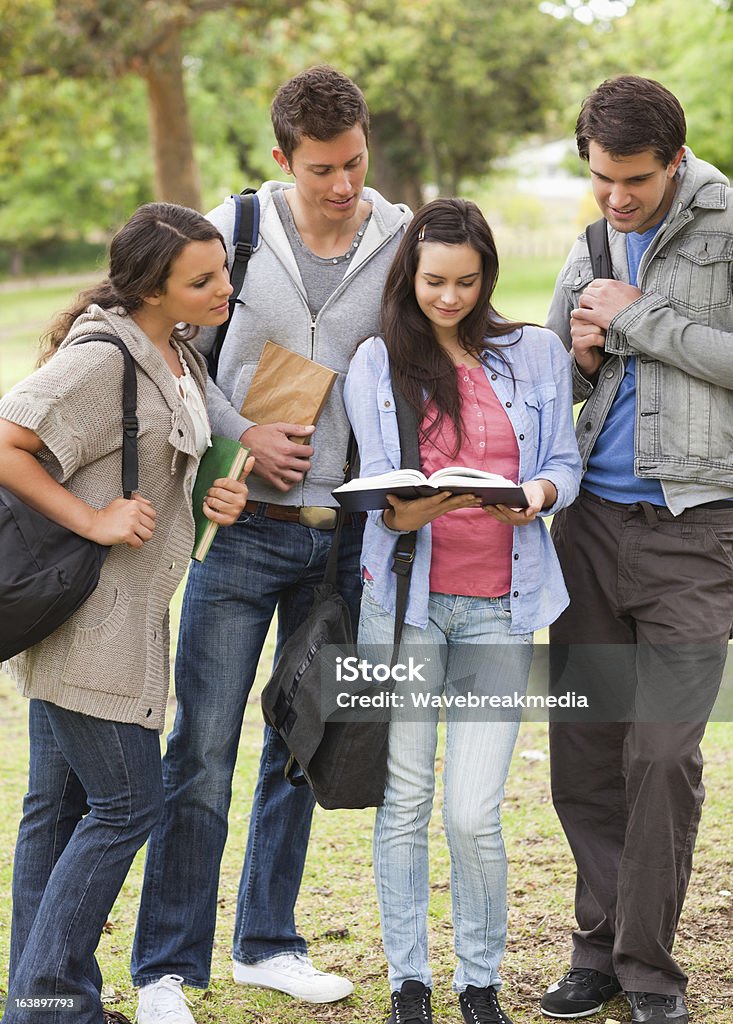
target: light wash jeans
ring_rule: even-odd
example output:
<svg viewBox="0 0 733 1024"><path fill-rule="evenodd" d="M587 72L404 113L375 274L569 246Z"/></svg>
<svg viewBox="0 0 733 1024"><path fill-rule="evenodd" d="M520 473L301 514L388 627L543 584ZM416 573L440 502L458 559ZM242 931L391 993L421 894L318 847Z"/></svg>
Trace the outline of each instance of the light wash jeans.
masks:
<svg viewBox="0 0 733 1024"><path fill-rule="evenodd" d="M15 850L9 993L2 1024L102 1024L101 974L94 956L103 928L135 856L161 813L163 802L159 737L157 732L137 725L98 719L32 699L29 710L30 752L29 781ZM44 1011L17 1008L14 1000L32 997L52 998L75 995L81 1003L77 1012L61 1009Z"/></svg>
<svg viewBox="0 0 733 1024"><path fill-rule="evenodd" d="M334 533L265 517L261 509L243 515L237 524L219 531L205 561L191 565L185 592L175 670L178 709L163 761L165 808L148 842L143 888L132 958L133 983L147 985L168 974L180 974L189 986L208 987L215 930L220 863L226 841L233 775L245 708L272 616L278 610L277 652L310 611L314 586L322 580ZM237 902L232 953L235 960L249 964L286 952L306 952L306 941L296 930L294 910L303 871L315 802L309 787L293 788L283 776L290 752L276 731L265 726L262 754ZM363 528L358 516L344 526L341 539L338 583L356 625L361 589L358 570ZM249 711L260 716L258 706Z"/></svg>
<svg viewBox="0 0 733 1024"><path fill-rule="evenodd" d="M500 824L500 803L519 724L517 712L508 722L495 712L446 709L443 819L451 860L451 889L457 965L452 986L460 993L470 984L480 987L500 986L499 969L506 941L506 859ZM410 695L413 683L396 683L395 693L405 698L404 710L391 713L386 800L376 813L374 840L374 869L391 990L399 989L405 980L418 980L430 987L433 981L428 961L427 917L429 890L428 863L428 829L434 796L438 709L414 711ZM532 654L532 634L510 635L509 597L481 598L430 593L428 629L421 630L406 623L398 662L405 662L411 653L422 666L426 682L419 687L434 695L460 692L472 671L484 676L501 675L501 691L525 693ZM371 581L365 582L358 639L361 652L390 649L394 619L370 597Z"/></svg>

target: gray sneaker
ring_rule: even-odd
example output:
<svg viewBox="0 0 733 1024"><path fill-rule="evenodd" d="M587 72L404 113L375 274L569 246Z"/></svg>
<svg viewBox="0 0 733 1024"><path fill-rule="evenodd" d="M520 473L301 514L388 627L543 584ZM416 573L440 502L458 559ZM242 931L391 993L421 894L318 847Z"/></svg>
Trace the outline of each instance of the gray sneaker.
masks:
<svg viewBox="0 0 733 1024"><path fill-rule="evenodd" d="M666 1024L670 1022L674 1024L689 1024L689 1014L683 997L679 996L639 992L627 992L626 996L632 1011L632 1024Z"/></svg>

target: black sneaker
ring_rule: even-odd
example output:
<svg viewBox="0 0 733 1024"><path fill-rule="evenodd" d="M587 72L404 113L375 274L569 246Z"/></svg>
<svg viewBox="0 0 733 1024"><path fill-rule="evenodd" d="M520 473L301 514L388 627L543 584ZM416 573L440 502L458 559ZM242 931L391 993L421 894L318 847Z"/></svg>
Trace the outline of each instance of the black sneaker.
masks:
<svg viewBox="0 0 733 1024"><path fill-rule="evenodd" d="M572 1019L590 1016L600 1011L606 1002L621 991L621 987L615 977L587 968L573 968L557 982L550 986L541 999L540 1008L544 1015L555 1018Z"/></svg>
<svg viewBox="0 0 733 1024"><path fill-rule="evenodd" d="M400 990L391 993L392 1011L386 1024L433 1024L433 1019L431 1007L431 990L420 981L409 980L404 982Z"/></svg>
<svg viewBox="0 0 733 1024"><path fill-rule="evenodd" d="M676 1024L689 1024L689 1017L687 1008L683 997L641 992L627 992L626 997L630 1005L632 1013L632 1024L665 1024L669 1022Z"/></svg>
<svg viewBox="0 0 733 1024"><path fill-rule="evenodd" d="M465 991L459 994L459 1002L464 1021L468 1024L513 1024L512 1020L501 1010L496 989L492 986L481 988L468 985Z"/></svg>

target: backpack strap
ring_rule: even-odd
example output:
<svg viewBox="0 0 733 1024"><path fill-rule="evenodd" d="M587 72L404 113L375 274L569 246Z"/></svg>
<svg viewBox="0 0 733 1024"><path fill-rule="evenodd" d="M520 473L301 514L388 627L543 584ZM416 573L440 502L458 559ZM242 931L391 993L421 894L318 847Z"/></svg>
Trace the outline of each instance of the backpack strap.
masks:
<svg viewBox="0 0 733 1024"><path fill-rule="evenodd" d="M230 270L230 279L233 289L228 301L228 316L226 321L218 327L212 348L206 357L210 378L216 379L220 354L246 274L248 262L257 244L259 236L259 200L254 189L246 188L238 195L233 195L235 214L232 237L234 252L233 260Z"/></svg>
<svg viewBox="0 0 733 1024"><path fill-rule="evenodd" d="M137 401L137 378L134 360L126 345L119 337L109 334L92 334L76 340L73 345L99 341L113 344L121 351L124 361L123 392L122 404L123 412L122 420L123 428L122 459L122 487L124 497L129 499L139 486L138 434Z"/></svg>
<svg viewBox="0 0 733 1024"><path fill-rule="evenodd" d="M415 552L417 531L398 535L395 546L392 569L397 578L393 648L393 660L397 657L403 629ZM392 387L399 434L401 454L401 468L420 469L417 415L409 404L393 378Z"/></svg>
<svg viewBox="0 0 733 1024"><path fill-rule="evenodd" d="M587 244L590 256L593 273L595 278L613 279L613 274L607 227L607 222L605 218L601 218L586 227L585 231Z"/></svg>

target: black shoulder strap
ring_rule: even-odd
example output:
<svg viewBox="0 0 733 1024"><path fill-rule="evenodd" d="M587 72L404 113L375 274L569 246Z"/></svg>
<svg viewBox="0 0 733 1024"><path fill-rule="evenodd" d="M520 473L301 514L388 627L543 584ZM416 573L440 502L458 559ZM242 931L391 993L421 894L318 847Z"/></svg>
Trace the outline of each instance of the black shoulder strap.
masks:
<svg viewBox="0 0 733 1024"><path fill-rule="evenodd" d="M137 403L137 377L134 361L127 347L121 339L111 334L92 334L76 340L73 344L79 344L97 341L107 342L114 345L121 351L124 361L123 392L122 406L123 410L122 479L123 496L129 499L133 493L139 489L139 470L137 438L138 434Z"/></svg>
<svg viewBox="0 0 733 1024"><path fill-rule="evenodd" d="M216 379L220 354L237 301L243 285L249 260L257 244L259 233L259 202L254 189L246 188L238 195L232 195L235 206L235 217L232 238L234 249L234 256L230 271L230 278L233 289L228 301L228 316L226 321L218 327L212 348L207 356L208 372L212 379Z"/></svg>
<svg viewBox="0 0 733 1024"><path fill-rule="evenodd" d="M613 274L606 219L601 218L586 227L586 237L594 278L613 279Z"/></svg>
<svg viewBox="0 0 733 1024"><path fill-rule="evenodd" d="M417 531L398 535L395 546L392 569L397 578L393 650L393 661L397 656L404 624L417 536ZM407 401L393 378L392 387L398 426L401 454L401 468L420 469L420 463L417 416L413 408Z"/></svg>
<svg viewBox="0 0 733 1024"><path fill-rule="evenodd" d="M338 557L341 533L346 517L351 513L346 513L342 506L338 507L337 518L329 554L326 565L323 581L331 584L336 590L337 586L337 575ZM353 430L350 430L346 459L344 467L344 484L352 478L354 469L358 456L358 452L356 440Z"/></svg>

